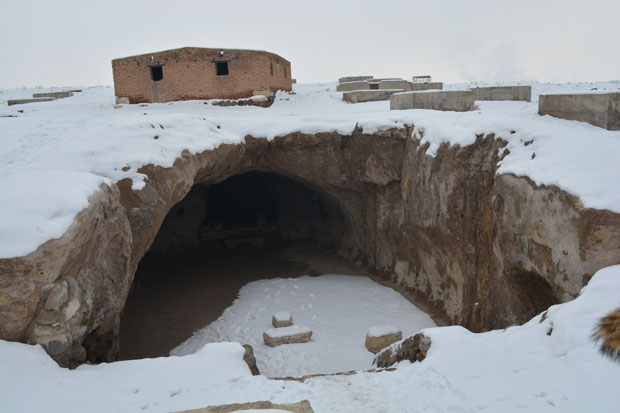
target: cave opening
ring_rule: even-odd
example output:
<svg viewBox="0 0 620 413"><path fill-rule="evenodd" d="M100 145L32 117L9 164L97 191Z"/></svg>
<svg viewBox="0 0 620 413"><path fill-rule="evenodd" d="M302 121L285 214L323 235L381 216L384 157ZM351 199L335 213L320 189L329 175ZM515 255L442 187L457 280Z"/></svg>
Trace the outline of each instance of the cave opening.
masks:
<svg viewBox="0 0 620 413"><path fill-rule="evenodd" d="M364 270L341 258L337 253L350 226L346 212L333 196L304 182L277 174L262 172L249 172L233 176L219 183L196 184L184 199L170 210L149 250L140 262L121 319L119 341L119 360L167 356L170 350L190 337L194 331L216 320L236 298L240 288L249 282L261 279L306 275L317 275L328 272L347 274L365 274Z"/></svg>

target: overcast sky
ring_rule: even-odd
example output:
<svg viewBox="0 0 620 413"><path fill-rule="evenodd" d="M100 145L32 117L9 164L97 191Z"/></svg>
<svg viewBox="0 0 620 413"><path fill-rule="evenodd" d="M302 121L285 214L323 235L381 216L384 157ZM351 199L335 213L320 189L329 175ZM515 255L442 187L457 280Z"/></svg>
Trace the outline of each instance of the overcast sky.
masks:
<svg viewBox="0 0 620 413"><path fill-rule="evenodd" d="M187 46L258 49L274 52L291 61L293 77L300 82L329 82L343 76L368 74L377 77L409 77L429 73L436 81L505 81L528 80L564 82L620 79L620 0L511 0L344 1L253 0L249 1L131 0L0 0L0 88L28 86L83 86L112 84L111 59Z"/></svg>

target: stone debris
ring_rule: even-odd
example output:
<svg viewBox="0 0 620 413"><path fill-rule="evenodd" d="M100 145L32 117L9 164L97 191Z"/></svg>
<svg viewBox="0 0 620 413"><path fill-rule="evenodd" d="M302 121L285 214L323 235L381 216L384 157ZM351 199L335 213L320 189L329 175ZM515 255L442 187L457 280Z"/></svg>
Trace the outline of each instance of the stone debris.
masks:
<svg viewBox="0 0 620 413"><path fill-rule="evenodd" d="M282 311L274 314L272 318L272 325L276 328L287 327L293 325L293 319L291 313L290 313L286 311Z"/></svg>
<svg viewBox="0 0 620 413"><path fill-rule="evenodd" d="M398 362L405 360L409 360L410 362L423 361L431 345L431 339L420 333L417 334L390 346L379 353L374 359L373 364L380 368L386 368L391 366Z"/></svg>
<svg viewBox="0 0 620 413"><path fill-rule="evenodd" d="M398 341L402 340L402 331L390 326L383 327L371 327L368 331L365 341L366 348L371 352L375 354L394 343Z"/></svg>
<svg viewBox="0 0 620 413"><path fill-rule="evenodd" d="M266 330L263 334L264 342L267 346L274 347L284 344L301 343L309 342L313 332L307 327L300 325L293 325L288 327L275 328Z"/></svg>
<svg viewBox="0 0 620 413"><path fill-rule="evenodd" d="M195 409L176 412L178 413L228 413L240 411L281 410L296 413L312 413L314 412L309 401L307 400L303 400L299 402L287 404L275 404L269 401L259 401L247 403L221 405L213 406L209 406L205 408Z"/></svg>

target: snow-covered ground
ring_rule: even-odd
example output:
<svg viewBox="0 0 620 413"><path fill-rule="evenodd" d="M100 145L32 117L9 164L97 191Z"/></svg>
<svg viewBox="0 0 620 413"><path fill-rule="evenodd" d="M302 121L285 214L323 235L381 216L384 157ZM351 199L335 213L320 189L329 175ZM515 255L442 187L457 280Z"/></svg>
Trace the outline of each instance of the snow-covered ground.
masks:
<svg viewBox="0 0 620 413"><path fill-rule="evenodd" d="M533 84L533 102L478 102L479 110L463 113L422 110L389 111L389 102L349 104L342 101L342 94L335 91L335 84L294 85L296 94L278 94L275 104L267 109L256 107L219 107L197 101L142 105L127 105L114 110L113 88L107 87L86 88L72 97L51 102L5 107L7 99L23 98L47 89L17 89L0 91L0 259L27 255L48 240L62 236L70 226L77 213L88 205L88 198L103 184L131 177L135 190L144 187L143 176L136 171L142 165L150 163L169 167L185 149L192 153L214 148L221 144L242 142L245 135L269 138L297 131L308 133L331 131L349 135L357 124L367 132L410 124L416 125L415 134L424 129L424 141L430 142L429 154L433 154L441 142L464 145L473 143L477 133L493 133L508 141L509 155L504 158L499 171L528 176L538 184L555 184L580 197L584 206L620 212L620 192L616 183L620 175L620 131L612 132L584 123L537 115L537 100L540 93L587 91L595 88L601 91L619 91L620 83L609 82L556 85ZM463 88L468 85L445 85L446 89Z"/></svg>
<svg viewBox="0 0 620 413"><path fill-rule="evenodd" d="M620 381L620 364L600 355L590 337L597 320L620 305L620 264L598 271L576 300L550 307L544 319L540 314L524 325L476 335L458 326L427 328L423 332L432 338L432 345L423 363L400 362L395 371L311 378L304 382L271 380L263 376L252 376L246 364L242 361L243 349L239 343L208 343L196 353L181 357L167 357L82 366L73 371L59 368L39 346L0 341L0 410L9 412L34 411L93 412L134 411L167 412L230 403L263 400L286 403L308 399L316 412L547 412L620 412L620 399L617 394Z"/></svg>
<svg viewBox="0 0 620 413"><path fill-rule="evenodd" d="M368 328L390 325L400 329L405 337L413 334L419 330L436 325L428 315L420 310L395 291L374 282L367 277L340 275L325 275L318 277L305 276L298 278L261 280L250 283L242 288L237 299L231 307L227 308L219 319L194 334L194 336L171 351L171 355L180 356L194 353L210 342L232 341L252 345L260 372L268 377L297 377L308 374L331 373L372 368L373 355L363 345ZM303 344L285 345L272 348L264 344L262 333L272 327L272 316L281 310L292 313L294 324L308 327L313 333L311 341Z"/></svg>

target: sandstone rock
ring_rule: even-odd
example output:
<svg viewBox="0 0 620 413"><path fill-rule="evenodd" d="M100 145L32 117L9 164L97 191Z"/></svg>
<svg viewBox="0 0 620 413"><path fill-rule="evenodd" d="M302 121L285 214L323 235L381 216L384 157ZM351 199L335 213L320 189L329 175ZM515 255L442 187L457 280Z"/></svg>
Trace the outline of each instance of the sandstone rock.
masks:
<svg viewBox="0 0 620 413"><path fill-rule="evenodd" d="M374 359L373 364L380 368L387 368L400 361L407 360L411 362L420 361L424 360L426 353L430 347L431 343L431 339L418 332L416 335L409 337L402 341L392 345L379 353Z"/></svg>
<svg viewBox="0 0 620 413"><path fill-rule="evenodd" d="M61 355L66 352L70 348L72 344L72 340L71 336L66 334L50 335L42 337L37 337L32 344L40 344L50 356L54 357L55 356Z"/></svg>
<svg viewBox="0 0 620 413"><path fill-rule="evenodd" d="M270 329L263 332L264 343L271 347L275 347L284 344L301 343L308 342L312 335L312 331L307 327L299 325L291 325L293 326Z"/></svg>
<svg viewBox="0 0 620 413"><path fill-rule="evenodd" d="M51 325L55 323L59 322L61 313L57 311L53 311L43 310L38 313L36 318L35 321L40 324L47 325Z"/></svg>
<svg viewBox="0 0 620 413"><path fill-rule="evenodd" d="M260 375L260 373L256 364L256 359L254 355L253 349L250 345L244 344L243 346L245 350L244 356L243 358L246 363L250 369L252 373L252 375Z"/></svg>
<svg viewBox="0 0 620 413"><path fill-rule="evenodd" d="M60 334L64 332L66 328L63 324L57 323L54 325L46 325L35 323L33 330L33 333L37 336L51 336Z"/></svg>
<svg viewBox="0 0 620 413"><path fill-rule="evenodd" d="M80 302L78 298L79 297L74 297L66 304L62 310L62 316L64 321L69 320L76 314L80 307Z"/></svg>
<svg viewBox="0 0 620 413"><path fill-rule="evenodd" d="M292 316L289 312L285 311L275 313L272 317L272 325L276 328L285 327L293 325L293 320Z"/></svg>
<svg viewBox="0 0 620 413"><path fill-rule="evenodd" d="M63 304L67 301L68 295L68 289L67 282L63 280L58 284L54 287L48 296L45 305L45 309L52 311L58 311Z"/></svg>
<svg viewBox="0 0 620 413"><path fill-rule="evenodd" d="M366 348L372 353L376 353L396 342L402 340L402 332L390 326L384 327L371 327L366 335L365 344Z"/></svg>

